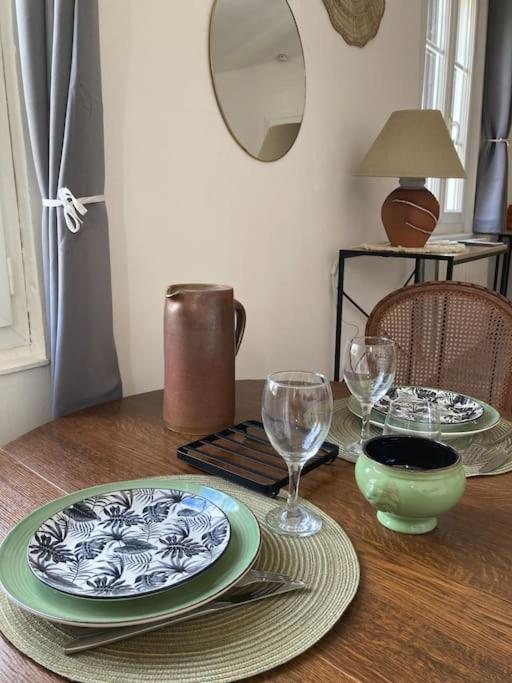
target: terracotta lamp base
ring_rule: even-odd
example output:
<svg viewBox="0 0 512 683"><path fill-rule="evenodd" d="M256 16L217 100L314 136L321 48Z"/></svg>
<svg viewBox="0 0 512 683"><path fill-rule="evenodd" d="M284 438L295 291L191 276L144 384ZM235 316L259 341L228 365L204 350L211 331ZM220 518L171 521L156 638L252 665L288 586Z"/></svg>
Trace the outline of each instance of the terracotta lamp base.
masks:
<svg viewBox="0 0 512 683"><path fill-rule="evenodd" d="M391 245L414 248L423 247L435 228L439 219L440 207L436 198L426 187L406 187L400 186L389 195L384 202L381 212L382 221Z"/></svg>

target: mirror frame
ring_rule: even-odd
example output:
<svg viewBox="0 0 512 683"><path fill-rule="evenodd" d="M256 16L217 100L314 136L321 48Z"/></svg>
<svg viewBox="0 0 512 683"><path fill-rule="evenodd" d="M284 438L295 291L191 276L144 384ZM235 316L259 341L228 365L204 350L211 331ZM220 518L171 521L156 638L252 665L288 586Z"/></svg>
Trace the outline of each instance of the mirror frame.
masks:
<svg viewBox="0 0 512 683"><path fill-rule="evenodd" d="M216 89L212 55L212 31L215 12L219 0L214 0L211 9L209 22L208 43L209 67L211 82L217 105L223 120L231 136L240 148L248 155L257 161L264 163L272 163L284 158L295 145L301 131L306 111L307 93L306 63L304 49L298 25L291 7L288 0L282 0L287 6L296 29L301 49L304 65L304 92L302 116L299 129L295 138L291 146L280 156L273 159L261 159L250 152L238 139L229 123L227 116L222 106Z"/></svg>

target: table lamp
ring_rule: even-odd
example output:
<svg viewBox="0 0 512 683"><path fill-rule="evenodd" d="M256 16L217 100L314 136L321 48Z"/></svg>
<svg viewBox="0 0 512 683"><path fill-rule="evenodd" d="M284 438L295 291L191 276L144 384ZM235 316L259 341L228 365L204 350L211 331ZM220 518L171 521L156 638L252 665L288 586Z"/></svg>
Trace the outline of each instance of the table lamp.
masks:
<svg viewBox="0 0 512 683"><path fill-rule="evenodd" d="M381 213L382 220L391 245L416 248L424 246L438 222L440 209L438 200L425 186L425 178L466 178L465 173L440 110L403 110L393 112L356 171L354 175L376 177L399 177L399 187L385 199Z"/></svg>

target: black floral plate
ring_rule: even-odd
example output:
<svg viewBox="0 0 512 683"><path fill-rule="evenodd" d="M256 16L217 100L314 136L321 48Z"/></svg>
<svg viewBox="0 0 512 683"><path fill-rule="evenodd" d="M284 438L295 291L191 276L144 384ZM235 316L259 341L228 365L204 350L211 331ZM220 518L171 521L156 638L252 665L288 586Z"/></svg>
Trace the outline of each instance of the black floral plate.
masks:
<svg viewBox="0 0 512 683"><path fill-rule="evenodd" d="M35 576L48 586L73 595L91 598L126 598L142 596L176 586L210 567L226 551L230 538L230 524L224 512L210 501L193 493L176 489L139 488L122 490L86 498L54 514L39 527L30 540L27 550L28 563Z"/></svg>
<svg viewBox="0 0 512 683"><path fill-rule="evenodd" d="M453 425L471 421L480 418L484 412L484 407L477 400L465 395L452 391L430 388L411 386L399 386L389 390L385 396L375 403L374 407L376 411L386 414L392 401L398 398L405 399L399 416L405 420L415 421L414 402L419 399L425 399L437 405L439 409L440 421L441 425Z"/></svg>

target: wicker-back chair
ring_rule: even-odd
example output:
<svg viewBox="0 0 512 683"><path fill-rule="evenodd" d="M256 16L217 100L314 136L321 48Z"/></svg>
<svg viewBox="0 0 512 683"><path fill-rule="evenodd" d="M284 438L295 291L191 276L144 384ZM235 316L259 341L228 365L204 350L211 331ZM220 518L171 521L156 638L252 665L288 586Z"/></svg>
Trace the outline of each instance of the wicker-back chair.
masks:
<svg viewBox="0 0 512 683"><path fill-rule="evenodd" d="M448 281L436 281L405 287L390 294L378 303L370 314L366 327L366 334L370 336L385 336L394 340L397 347L396 384L428 386L459 391L481 399L508 414L512 413L512 305L506 298L483 287L468 283Z"/></svg>

